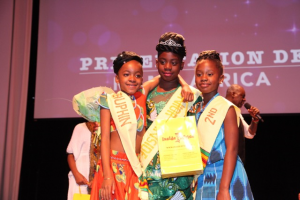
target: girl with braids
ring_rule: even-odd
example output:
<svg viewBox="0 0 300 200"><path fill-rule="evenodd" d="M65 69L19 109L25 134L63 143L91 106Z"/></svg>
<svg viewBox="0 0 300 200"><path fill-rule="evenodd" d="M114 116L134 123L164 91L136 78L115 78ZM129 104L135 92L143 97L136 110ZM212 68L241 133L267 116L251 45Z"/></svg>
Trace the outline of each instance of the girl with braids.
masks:
<svg viewBox="0 0 300 200"><path fill-rule="evenodd" d="M184 38L182 35L172 32L167 32L161 36L157 45L156 48L158 55L156 62L156 66L160 77L158 86L148 93L146 107L147 105L147 131L144 136L142 143L141 156L141 162L143 169L143 181L141 181L141 186L142 192L141 198L154 200L163 199L193 199L192 189L193 176L168 178L163 179L161 176L160 159L157 144L153 140L153 134L146 134L155 131L154 120L158 117L164 115L164 108L174 102L173 97L177 96L181 89L180 84L183 80L179 75L180 71L184 68L184 64L183 59L186 55L186 48L184 44ZM192 94L197 93L196 89L186 98L189 102L198 97ZM154 146L149 154L149 146ZM189 104L192 105L193 101Z"/></svg>
<svg viewBox="0 0 300 200"><path fill-rule="evenodd" d="M199 177L196 195L196 200L209 200L213 199L222 200L252 200L253 196L251 190L244 167L240 159L237 155L238 151L238 127L240 110L232 103L219 95L218 90L219 84L221 84L224 78L223 71L223 66L218 53L215 51L202 51L196 61L195 74L195 82L196 86L202 93L204 101L196 103L189 111L190 115L195 115L197 123L200 144L204 171Z"/></svg>

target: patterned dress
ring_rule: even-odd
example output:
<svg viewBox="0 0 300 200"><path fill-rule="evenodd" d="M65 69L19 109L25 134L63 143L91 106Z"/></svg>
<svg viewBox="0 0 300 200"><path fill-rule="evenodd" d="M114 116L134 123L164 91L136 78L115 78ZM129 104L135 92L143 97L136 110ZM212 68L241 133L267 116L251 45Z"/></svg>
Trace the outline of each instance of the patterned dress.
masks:
<svg viewBox="0 0 300 200"><path fill-rule="evenodd" d="M192 187L191 187L193 180L193 176L184 177L168 178L162 179L161 175L159 152L158 151L145 170L146 178L148 185L149 200L156 200L177 199L179 200L184 199L193 199ZM165 92L157 92L157 88L156 88L150 92L147 98L147 105L146 103L147 111L147 128L151 125L157 116L162 110L165 106L174 93L175 93L176 89L171 91Z"/></svg>
<svg viewBox="0 0 300 200"><path fill-rule="evenodd" d="M203 174L199 176L197 189L196 196L196 200L212 200L216 199L219 189L220 181L222 176L224 161L225 154L226 152L226 148L224 136L224 122L220 129L216 139L212 148L212 150L205 169ZM229 192L232 200L250 200L254 199L252 193L244 167L239 157L238 157L235 168L230 185ZM195 112L200 104L196 101L195 105L192 110L188 111L191 113ZM203 111L196 114L196 121L198 122L199 118Z"/></svg>
<svg viewBox="0 0 300 200"><path fill-rule="evenodd" d="M132 168L126 154L122 152L114 151L116 150L111 150L111 171L114 177L115 187L115 192L111 196L111 200L139 200L138 194L139 190L139 179ZM137 121L137 131L142 131L143 128L146 121L145 118L146 115L145 110L146 109L145 105L146 97L141 92L137 92L131 97ZM91 193L91 200L99 200L100 193L103 180L103 171L101 159L99 159L95 175ZM100 96L100 105L105 108L109 109L107 101L107 96L104 94ZM111 130L116 130L116 127L112 119L111 124Z"/></svg>

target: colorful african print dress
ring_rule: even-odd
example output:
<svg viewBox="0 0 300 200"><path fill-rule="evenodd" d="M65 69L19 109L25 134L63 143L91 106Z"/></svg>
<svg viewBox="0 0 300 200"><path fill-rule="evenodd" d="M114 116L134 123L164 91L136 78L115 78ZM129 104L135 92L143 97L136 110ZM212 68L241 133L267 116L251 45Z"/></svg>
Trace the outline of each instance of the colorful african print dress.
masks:
<svg viewBox="0 0 300 200"><path fill-rule="evenodd" d="M213 146L205 168L203 174L199 176L197 189L196 196L196 200L216 200L218 192L223 170L225 153L226 153L226 148L224 136L224 122L219 131L216 139ZM239 157L238 157L235 168L230 185L229 192L232 200L252 200L253 198L252 192L248 180L243 164ZM189 115L197 110L197 108L201 104L196 102L194 107L189 111ZM199 118L203 111L196 114L196 121L198 122ZM206 106L210 103L209 102Z"/></svg>
<svg viewBox="0 0 300 200"><path fill-rule="evenodd" d="M132 200L139 199L138 195L139 191L139 177L137 176L132 168L127 156L126 153L116 151L112 149L111 154L111 171L114 177L115 185L115 192L111 196L111 200ZM130 97L132 101L134 108L135 113L138 123L137 131L142 131L146 120L145 117L146 116L145 111L146 108L145 103L146 98L141 92L137 92L132 96ZM100 190L103 180L103 171L101 159L99 159L96 171L92 188L91 196L90 200L99 200ZM107 100L107 96L104 94L100 96L100 105L108 110L109 108ZM114 131L116 127L112 119L111 123L111 127L114 127Z"/></svg>
<svg viewBox="0 0 300 200"><path fill-rule="evenodd" d="M148 185L148 189L149 199L152 200L180 199L193 199L192 186L193 180L193 176L183 177L168 178L162 179L161 176L160 160L158 151L150 163L146 168L145 173L145 177L144 177L147 181ZM165 92L157 92L157 87L150 92L147 98L147 127L149 128L150 126L165 106L174 93L175 93L176 89L171 91Z"/></svg>

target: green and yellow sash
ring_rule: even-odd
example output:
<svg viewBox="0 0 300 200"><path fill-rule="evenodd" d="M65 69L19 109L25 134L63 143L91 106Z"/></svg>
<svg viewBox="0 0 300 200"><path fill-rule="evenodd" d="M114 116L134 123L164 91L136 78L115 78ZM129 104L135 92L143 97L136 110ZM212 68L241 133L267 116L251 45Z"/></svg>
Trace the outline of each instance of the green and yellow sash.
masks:
<svg viewBox="0 0 300 200"><path fill-rule="evenodd" d="M156 124L156 120L155 120L146 132L143 138L141 148L141 163L143 171L144 171L150 162L158 151L158 142ZM181 93L182 88L180 86L172 96L166 105L157 117L156 119L163 119L179 117L183 117L186 113L185 104L187 103L182 102L182 98ZM192 92L193 90L194 96L194 100L195 100L199 97L200 93L200 91L192 87L191 88ZM188 102L188 109L192 106L194 102Z"/></svg>
<svg viewBox="0 0 300 200"><path fill-rule="evenodd" d="M113 94L107 94L107 99L110 111L118 132L126 154L131 165L136 175L139 177L142 175L142 168L135 151L136 143L137 121L132 102L129 96L121 91L117 92L119 93Z"/></svg>
<svg viewBox="0 0 300 200"><path fill-rule="evenodd" d="M199 144L200 144L202 160L203 164L203 168L205 168L208 159L216 138L222 125L227 113L229 108L232 106L234 107L236 112L237 118L237 123L239 127L239 122L240 109L223 97L219 96L218 96L212 100L207 106L201 115L198 124Z"/></svg>

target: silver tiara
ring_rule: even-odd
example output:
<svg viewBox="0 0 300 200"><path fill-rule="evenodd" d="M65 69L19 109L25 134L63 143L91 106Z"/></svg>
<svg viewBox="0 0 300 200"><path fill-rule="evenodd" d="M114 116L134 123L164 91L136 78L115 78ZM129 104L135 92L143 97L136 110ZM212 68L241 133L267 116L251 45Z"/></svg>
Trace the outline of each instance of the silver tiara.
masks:
<svg viewBox="0 0 300 200"><path fill-rule="evenodd" d="M163 42L162 40L159 44L170 46L181 47L183 46L181 44L177 44L175 41L170 38L170 39L167 40Z"/></svg>

